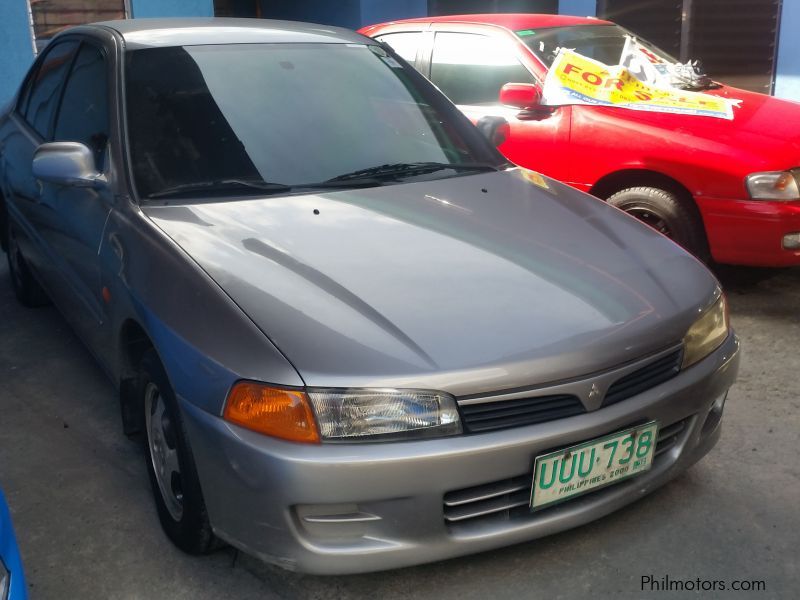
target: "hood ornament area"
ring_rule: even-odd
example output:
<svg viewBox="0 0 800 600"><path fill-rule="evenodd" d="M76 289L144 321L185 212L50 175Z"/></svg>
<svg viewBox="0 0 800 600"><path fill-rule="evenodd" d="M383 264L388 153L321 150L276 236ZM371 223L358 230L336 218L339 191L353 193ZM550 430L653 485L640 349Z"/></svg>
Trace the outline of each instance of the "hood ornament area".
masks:
<svg viewBox="0 0 800 600"><path fill-rule="evenodd" d="M588 399L591 401L596 401L601 397L602 393L600 389L595 382L593 383L589 392Z"/></svg>

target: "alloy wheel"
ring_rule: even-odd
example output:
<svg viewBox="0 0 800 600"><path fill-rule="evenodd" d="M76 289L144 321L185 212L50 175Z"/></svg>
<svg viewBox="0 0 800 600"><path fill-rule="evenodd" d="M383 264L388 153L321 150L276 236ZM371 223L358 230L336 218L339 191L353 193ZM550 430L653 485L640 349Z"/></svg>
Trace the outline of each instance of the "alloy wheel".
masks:
<svg viewBox="0 0 800 600"><path fill-rule="evenodd" d="M166 507L169 513L175 521L180 521L183 514L183 489L174 424L169 415L163 398L156 384L151 382L145 388L145 413L149 452L156 480Z"/></svg>
<svg viewBox="0 0 800 600"><path fill-rule="evenodd" d="M672 232L665 218L652 210L652 208L648 207L633 205L635 206L625 207L625 211L652 228L668 237L672 238Z"/></svg>

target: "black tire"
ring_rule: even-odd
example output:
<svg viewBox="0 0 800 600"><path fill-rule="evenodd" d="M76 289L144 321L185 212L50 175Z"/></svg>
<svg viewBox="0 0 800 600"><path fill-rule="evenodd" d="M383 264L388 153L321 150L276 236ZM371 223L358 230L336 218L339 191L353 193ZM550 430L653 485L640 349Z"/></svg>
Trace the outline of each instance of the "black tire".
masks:
<svg viewBox="0 0 800 600"><path fill-rule="evenodd" d="M140 363L137 394L143 411L145 431L142 435L146 464L161 525L168 538L179 548L189 554L205 554L222 545L214 535L209 521L195 464L176 399L164 369L155 351L148 350ZM161 476L161 480L169 489L162 491L156 471L156 465L160 465L162 474L169 470L169 476ZM168 467L170 460L163 458L169 454L177 463L177 472ZM155 389L158 399L150 397ZM154 420L155 415L162 417ZM156 426L151 427L151 420Z"/></svg>
<svg viewBox="0 0 800 600"><path fill-rule="evenodd" d="M50 301L46 293L32 274L30 269L20 249L14 229L9 218L6 223L7 231L7 258L12 284L17 300L26 307L37 307L47 305Z"/></svg>
<svg viewBox="0 0 800 600"><path fill-rule="evenodd" d="M702 260L707 261L709 257L708 246L701 217L697 208L692 201L677 193L653 187L634 187L618 191L607 199L608 203L630 214L668 237Z"/></svg>

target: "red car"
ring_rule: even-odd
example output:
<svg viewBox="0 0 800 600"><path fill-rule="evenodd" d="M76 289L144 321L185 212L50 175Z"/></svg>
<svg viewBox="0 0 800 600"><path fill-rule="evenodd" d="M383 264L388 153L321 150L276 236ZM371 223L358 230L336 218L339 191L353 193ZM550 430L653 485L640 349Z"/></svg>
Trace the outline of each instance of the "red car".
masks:
<svg viewBox="0 0 800 600"><path fill-rule="evenodd" d="M483 117L501 117L509 123L499 149L514 163L540 172L599 197L645 221L702 258L724 263L765 266L800 265L800 104L707 81L701 92L741 100L732 120L692 115L660 113L590 105L542 106L542 85L559 47L568 48L610 65L618 64L629 31L613 23L591 18L525 14L483 14L414 19L364 27L360 32L384 42L438 86L474 123ZM638 38L651 52L675 63L666 53Z"/></svg>

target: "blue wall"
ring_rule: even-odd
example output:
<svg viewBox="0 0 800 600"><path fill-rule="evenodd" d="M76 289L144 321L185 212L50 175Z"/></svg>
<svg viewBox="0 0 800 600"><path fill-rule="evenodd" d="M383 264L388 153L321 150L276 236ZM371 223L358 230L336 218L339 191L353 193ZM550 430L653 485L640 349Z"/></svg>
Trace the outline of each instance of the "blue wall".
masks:
<svg viewBox="0 0 800 600"><path fill-rule="evenodd" d="M32 39L27 8L27 3L23 0L0 0L0 108L4 106L12 97L20 86L22 80L34 58Z"/></svg>
<svg viewBox="0 0 800 600"><path fill-rule="evenodd" d="M394 20L428 16L428 0L361 0L361 26L379 23Z"/></svg>
<svg viewBox="0 0 800 600"><path fill-rule="evenodd" d="M351 28L360 28L360 0L304 0L300 2L296 0L261 0L262 10L262 16L266 18L313 22Z"/></svg>
<svg viewBox="0 0 800 600"><path fill-rule="evenodd" d="M597 4L597 0L560 0L559 5L559 14L565 15L582 16L596 16Z"/></svg>
<svg viewBox="0 0 800 600"><path fill-rule="evenodd" d="M776 73L775 96L800 101L800 38L796 33L800 27L800 3L795 0L783 0L779 37L778 56Z"/></svg>
<svg viewBox="0 0 800 600"><path fill-rule="evenodd" d="M209 17L214 15L213 0L130 0L130 4L132 16L136 18L182 16Z"/></svg>
<svg viewBox="0 0 800 600"><path fill-rule="evenodd" d="M262 16L266 18L306 21L357 29L363 26L398 19L427 16L427 0L304 0L300 2L296 0L261 0Z"/></svg>

